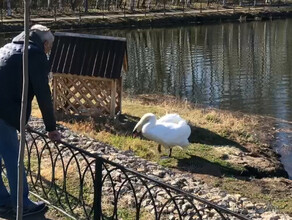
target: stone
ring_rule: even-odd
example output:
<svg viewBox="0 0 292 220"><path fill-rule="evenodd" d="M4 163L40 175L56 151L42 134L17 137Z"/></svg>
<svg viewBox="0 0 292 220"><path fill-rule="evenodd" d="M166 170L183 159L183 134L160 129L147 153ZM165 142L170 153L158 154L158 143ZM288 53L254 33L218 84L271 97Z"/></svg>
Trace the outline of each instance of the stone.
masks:
<svg viewBox="0 0 292 220"><path fill-rule="evenodd" d="M249 201L244 201L243 203L243 207L247 208L248 209L254 209L255 207L255 205Z"/></svg>
<svg viewBox="0 0 292 220"><path fill-rule="evenodd" d="M188 209L192 208L192 205L190 203L186 203L184 204L183 204L181 208L183 212L187 212Z"/></svg>
<svg viewBox="0 0 292 220"><path fill-rule="evenodd" d="M166 172L162 170L154 170L153 173L153 175L159 177L159 178L163 178L165 176Z"/></svg>
<svg viewBox="0 0 292 220"><path fill-rule="evenodd" d="M169 215L169 220L175 220L175 219L174 215L170 214L172 215Z"/></svg>

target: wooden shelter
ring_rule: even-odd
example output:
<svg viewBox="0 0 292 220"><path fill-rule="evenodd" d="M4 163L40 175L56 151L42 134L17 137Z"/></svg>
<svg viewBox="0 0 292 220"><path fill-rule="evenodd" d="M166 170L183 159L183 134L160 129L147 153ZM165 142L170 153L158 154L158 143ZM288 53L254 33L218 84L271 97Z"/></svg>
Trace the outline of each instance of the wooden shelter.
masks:
<svg viewBox="0 0 292 220"><path fill-rule="evenodd" d="M93 35L70 33L55 33L55 38L50 57L51 71L53 74L53 87L54 107L57 115L63 114L68 115L98 115L106 113L110 114L112 117L121 110L122 90L122 67L127 71L127 61L126 38L112 37Z"/></svg>

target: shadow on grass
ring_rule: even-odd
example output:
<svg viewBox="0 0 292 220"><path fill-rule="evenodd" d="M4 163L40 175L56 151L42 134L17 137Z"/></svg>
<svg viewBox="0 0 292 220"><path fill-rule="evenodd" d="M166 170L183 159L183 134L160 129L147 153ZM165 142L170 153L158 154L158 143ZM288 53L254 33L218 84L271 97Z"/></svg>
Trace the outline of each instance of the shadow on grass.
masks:
<svg viewBox="0 0 292 220"><path fill-rule="evenodd" d="M176 168L182 171L185 171L193 173L201 174L205 174L214 176L219 177L226 175L245 175L245 171L238 170L234 168L228 166L224 166L219 163L215 162L211 162L203 158L194 155L190 155L190 158L177 159L177 166Z"/></svg>
<svg viewBox="0 0 292 220"><path fill-rule="evenodd" d="M191 134L189 138L189 142L192 143L197 143L209 145L222 146L232 146L237 148L244 152L248 152L246 151L248 150L238 143L234 141L221 136L209 130L203 128L190 125L191 129Z"/></svg>

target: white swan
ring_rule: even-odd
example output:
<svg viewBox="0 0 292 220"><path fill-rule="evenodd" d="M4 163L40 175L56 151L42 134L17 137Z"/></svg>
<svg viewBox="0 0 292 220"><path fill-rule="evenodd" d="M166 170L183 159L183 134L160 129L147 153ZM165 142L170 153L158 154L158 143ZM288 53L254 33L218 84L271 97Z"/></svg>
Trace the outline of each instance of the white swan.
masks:
<svg viewBox="0 0 292 220"><path fill-rule="evenodd" d="M140 120L136 125L133 132L141 132L143 136L150 140L152 140L158 143L158 151L161 152L160 144L169 149L169 158L172 152L172 147L176 146L185 147L189 145L188 137L189 137L191 133L191 129L187 122L183 119L177 114L167 114L158 120L157 121L155 115L151 113L146 113Z"/></svg>

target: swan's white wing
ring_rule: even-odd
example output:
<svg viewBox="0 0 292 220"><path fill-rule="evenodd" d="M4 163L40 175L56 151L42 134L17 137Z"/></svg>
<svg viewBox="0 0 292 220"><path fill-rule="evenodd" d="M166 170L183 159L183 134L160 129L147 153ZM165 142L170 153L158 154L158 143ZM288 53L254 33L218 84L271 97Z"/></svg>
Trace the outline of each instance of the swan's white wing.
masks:
<svg viewBox="0 0 292 220"><path fill-rule="evenodd" d="M150 128L143 131L143 136L144 136L149 139L157 142L163 145L164 146L168 146L170 147L178 145L183 147L189 145L188 138L190 136L191 130L189 125L187 125L184 121L178 124L172 123L170 123L156 124L156 125Z"/></svg>
<svg viewBox="0 0 292 220"><path fill-rule="evenodd" d="M177 124L181 121L185 121L185 120L181 118L178 114L173 113L171 114L167 114L162 117L158 120L157 119L157 123L177 123Z"/></svg>

